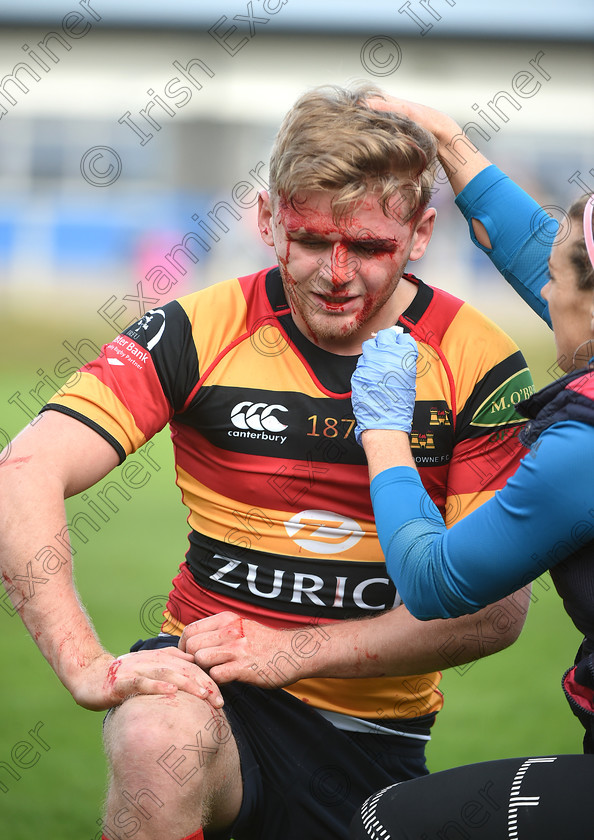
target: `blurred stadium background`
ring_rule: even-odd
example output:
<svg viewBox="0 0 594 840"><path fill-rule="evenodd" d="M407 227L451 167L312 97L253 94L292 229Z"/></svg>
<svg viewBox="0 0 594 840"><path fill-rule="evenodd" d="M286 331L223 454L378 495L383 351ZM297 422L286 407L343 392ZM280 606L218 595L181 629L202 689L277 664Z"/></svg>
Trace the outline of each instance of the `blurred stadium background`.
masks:
<svg viewBox="0 0 594 840"><path fill-rule="evenodd" d="M2 340L0 410L0 441L15 434L64 379L57 364L68 353L83 359L145 309L199 287L273 263L273 253L260 242L255 223L255 191L265 183L268 154L280 118L302 90L318 84L369 81L405 98L425 102L475 126L469 133L476 144L563 222L562 209L594 184L592 137L594 133L594 6L587 0L565 2L441 0L315 2L311 0L233 0L204 4L183 0L118 3L114 0L24 0L17 4L0 1L0 276ZM89 840L97 835L103 784L99 718L76 707L42 661L19 622L4 605L0 612L2 659L5 665L0 722L0 822L7 837L23 840L43 835L56 840ZM544 577L523 637L510 651L444 678L448 701L429 754L433 770L472 760L580 749L580 734L562 700L558 681L576 638ZM158 612L185 546L185 526L174 486L166 436L157 442L149 487L130 493L121 513L79 549L77 576L82 595L107 646L118 653L158 622ZM435 196L439 222L428 255L413 268L422 278L468 299L504 326L525 351L539 386L556 374L553 345L547 329L506 287L484 255L473 249L448 187L440 184ZM38 742L20 765L18 747L40 721L47 749ZM190 232L189 253L175 249Z"/></svg>

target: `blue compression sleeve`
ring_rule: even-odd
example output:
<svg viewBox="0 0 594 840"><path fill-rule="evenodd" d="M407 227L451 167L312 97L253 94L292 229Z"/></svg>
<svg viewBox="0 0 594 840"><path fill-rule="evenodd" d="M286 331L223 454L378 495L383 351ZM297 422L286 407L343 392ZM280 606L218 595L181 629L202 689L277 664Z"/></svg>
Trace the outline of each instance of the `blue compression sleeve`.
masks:
<svg viewBox="0 0 594 840"><path fill-rule="evenodd" d="M470 234L474 243L487 254L495 266L515 290L541 318L551 325L548 307L540 293L548 278L548 258L559 224L513 181L492 164L475 176L456 198L456 203L469 223ZM481 222L488 233L492 248L486 248L476 240L471 222L474 217Z"/></svg>
<svg viewBox="0 0 594 840"><path fill-rule="evenodd" d="M594 427L574 421L563 421L546 430L503 489L447 531L437 510L427 495L415 470L408 467L397 467L382 472L372 480L371 494L379 536L389 573L409 611L419 619L452 617L472 612L517 590L594 538L594 504L591 491L591 477L594 467Z"/></svg>

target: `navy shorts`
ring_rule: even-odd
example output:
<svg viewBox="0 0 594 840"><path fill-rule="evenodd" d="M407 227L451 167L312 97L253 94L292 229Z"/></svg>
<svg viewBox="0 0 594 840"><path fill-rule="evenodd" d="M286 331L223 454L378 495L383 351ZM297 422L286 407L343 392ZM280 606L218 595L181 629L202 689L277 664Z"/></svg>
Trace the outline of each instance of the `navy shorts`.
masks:
<svg viewBox="0 0 594 840"><path fill-rule="evenodd" d="M302 840L347 840L353 815L373 792L397 782L427 775L424 751L426 741L393 734L355 733L339 730L308 705L282 690L269 690L237 682L220 686L225 702L224 711L239 749L244 792L242 805L237 820L227 833L205 832L205 840ZM178 637L165 635L134 644L133 651L178 644Z"/></svg>
<svg viewBox="0 0 594 840"><path fill-rule="evenodd" d="M350 840L492 840L556 840L592 837L592 792L594 788L594 755L562 755L541 757L504 759L459 767L393 786L376 794L368 800L353 821Z"/></svg>

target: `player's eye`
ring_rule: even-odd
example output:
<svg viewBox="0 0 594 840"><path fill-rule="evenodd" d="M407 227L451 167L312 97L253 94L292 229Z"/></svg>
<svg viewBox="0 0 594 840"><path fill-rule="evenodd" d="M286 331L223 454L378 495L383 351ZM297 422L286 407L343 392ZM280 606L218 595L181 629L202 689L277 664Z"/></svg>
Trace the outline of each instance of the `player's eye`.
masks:
<svg viewBox="0 0 594 840"><path fill-rule="evenodd" d="M383 254L390 253L392 250L381 244L375 243L371 243L367 245L364 243L357 243L353 249L358 255L371 257Z"/></svg>
<svg viewBox="0 0 594 840"><path fill-rule="evenodd" d="M301 245L307 248L313 249L317 249L326 247L327 243L323 240L313 239L300 239L296 241Z"/></svg>

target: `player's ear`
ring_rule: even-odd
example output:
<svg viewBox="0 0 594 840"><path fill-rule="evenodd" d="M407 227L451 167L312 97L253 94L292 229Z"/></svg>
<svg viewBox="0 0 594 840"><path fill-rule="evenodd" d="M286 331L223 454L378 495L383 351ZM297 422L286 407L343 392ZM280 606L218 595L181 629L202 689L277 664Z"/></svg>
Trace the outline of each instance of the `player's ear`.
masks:
<svg viewBox="0 0 594 840"><path fill-rule="evenodd" d="M436 215L436 208L427 208L424 212L413 234L411 251L409 256L409 260L416 260L423 256L430 240L433 232Z"/></svg>
<svg viewBox="0 0 594 840"><path fill-rule="evenodd" d="M274 246L274 241L272 231L273 210L272 205L272 201L268 192L262 189L258 196L258 225L262 239L267 245Z"/></svg>

